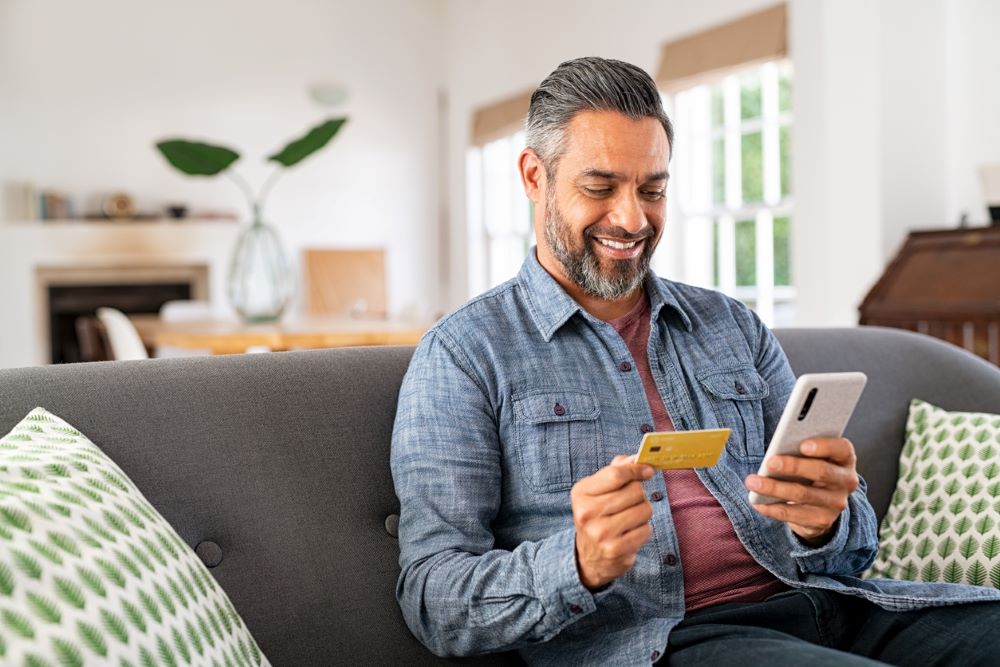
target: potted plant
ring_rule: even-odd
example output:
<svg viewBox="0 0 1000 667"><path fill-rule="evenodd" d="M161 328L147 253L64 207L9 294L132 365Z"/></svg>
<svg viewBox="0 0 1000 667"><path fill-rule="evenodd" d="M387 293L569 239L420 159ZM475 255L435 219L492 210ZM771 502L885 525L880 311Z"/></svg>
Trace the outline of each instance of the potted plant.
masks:
<svg viewBox="0 0 1000 667"><path fill-rule="evenodd" d="M295 282L289 261L275 229L263 220L263 210L267 197L278 178L289 168L299 163L328 144L348 120L345 116L326 120L266 159L277 166L257 193L232 167L241 155L226 146L172 138L157 142L155 146L172 166L186 175L207 177L221 174L230 178L246 196L251 213L251 222L240 234L230 265L227 288L229 300L242 319L248 323L275 321L282 315L293 295Z"/></svg>

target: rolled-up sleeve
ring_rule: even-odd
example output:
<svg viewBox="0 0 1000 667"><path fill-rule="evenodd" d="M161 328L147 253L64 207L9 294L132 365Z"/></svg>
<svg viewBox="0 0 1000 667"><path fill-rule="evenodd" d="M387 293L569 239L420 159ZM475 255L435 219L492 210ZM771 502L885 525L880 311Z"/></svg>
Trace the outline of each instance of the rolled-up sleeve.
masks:
<svg viewBox="0 0 1000 667"><path fill-rule="evenodd" d="M496 409L483 380L444 332L433 330L419 344L401 388L392 441L391 464L395 488L401 506L399 531L401 572L397 585L397 597L407 624L416 637L437 655L466 655L507 650L549 640L568 625L597 609L593 595L580 583L575 560L575 536L571 528L537 541L523 542L512 550L496 549L491 526L501 506L501 451Z"/></svg>

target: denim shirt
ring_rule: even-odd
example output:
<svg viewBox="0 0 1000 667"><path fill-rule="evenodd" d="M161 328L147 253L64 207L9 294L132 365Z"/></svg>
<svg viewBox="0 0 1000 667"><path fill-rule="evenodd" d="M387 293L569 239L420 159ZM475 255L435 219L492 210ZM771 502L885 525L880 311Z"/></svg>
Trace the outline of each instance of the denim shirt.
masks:
<svg viewBox="0 0 1000 667"><path fill-rule="evenodd" d="M517 649L530 664L651 664L665 652L670 630L685 617L683 579L676 535L668 502L654 503L651 539L641 548L634 568L595 595L582 585L577 572L570 486L610 463L615 455L636 452L643 424L653 423L640 376L624 342L612 326L586 313L539 264L532 249L518 276L473 300L441 320L420 342L401 387L390 462L401 509L399 530L401 571L396 594L409 629L437 655L465 655ZM648 357L652 375L677 430L728 427L733 432L717 465L695 471L729 517L742 544L760 564L789 586L822 588L864 597L886 608L902 610L974 599L997 599L997 590L964 586L858 579L877 554L877 524L862 481L835 525L831 539L818 549L805 546L784 524L758 514L748 502L744 478L757 470L795 378L774 336L748 307L717 292L650 277L645 284L652 308ZM648 493L670 493L661 474L643 483Z"/></svg>

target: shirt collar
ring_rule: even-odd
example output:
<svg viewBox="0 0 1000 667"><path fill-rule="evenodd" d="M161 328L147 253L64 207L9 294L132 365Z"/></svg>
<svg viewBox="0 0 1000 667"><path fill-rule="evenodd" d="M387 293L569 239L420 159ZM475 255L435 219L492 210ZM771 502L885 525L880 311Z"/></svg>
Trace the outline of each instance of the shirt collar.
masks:
<svg viewBox="0 0 1000 667"><path fill-rule="evenodd" d="M582 308L539 263L534 245L529 251L518 275L518 281L524 290L529 311L536 326L545 341L550 341L555 332L576 313L590 317ZM651 271L645 282L645 288L650 299L651 319L657 319L665 306L676 313L686 330L690 331L692 327L691 321L670 288L669 281L658 279Z"/></svg>

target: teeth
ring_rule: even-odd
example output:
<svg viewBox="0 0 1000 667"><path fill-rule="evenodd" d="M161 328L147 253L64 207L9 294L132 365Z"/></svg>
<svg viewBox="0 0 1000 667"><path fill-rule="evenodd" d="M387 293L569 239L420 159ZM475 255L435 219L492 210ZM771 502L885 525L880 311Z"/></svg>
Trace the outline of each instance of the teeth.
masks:
<svg viewBox="0 0 1000 667"><path fill-rule="evenodd" d="M597 239L600 243L604 245L615 249L624 250L633 248L639 241L635 241L624 243L603 239Z"/></svg>

